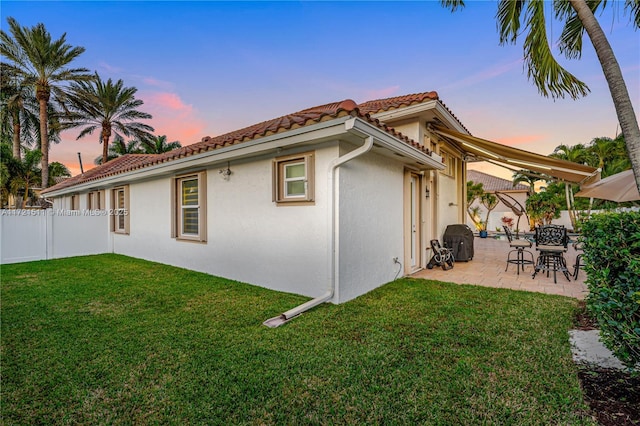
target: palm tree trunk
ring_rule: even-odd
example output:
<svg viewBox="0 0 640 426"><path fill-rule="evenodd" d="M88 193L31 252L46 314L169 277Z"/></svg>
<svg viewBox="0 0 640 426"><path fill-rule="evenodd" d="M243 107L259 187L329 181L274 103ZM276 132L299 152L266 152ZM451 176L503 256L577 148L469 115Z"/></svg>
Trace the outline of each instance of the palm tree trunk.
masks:
<svg viewBox="0 0 640 426"><path fill-rule="evenodd" d="M13 139L12 143L13 149L13 157L18 160L22 159L21 158L21 147L20 143L21 137L21 129L19 111L14 111L12 119L13 123Z"/></svg>
<svg viewBox="0 0 640 426"><path fill-rule="evenodd" d="M43 189L48 187L49 173L49 164L48 160L49 156L48 129L48 115L47 111L48 101L48 95L38 95L39 105L40 131L40 140L41 138L40 149L42 154L41 165L41 188Z"/></svg>
<svg viewBox="0 0 640 426"><path fill-rule="evenodd" d="M27 203L29 191L29 183L28 178L25 183L25 193L23 197L22 202L21 209L25 209Z"/></svg>
<svg viewBox="0 0 640 426"><path fill-rule="evenodd" d="M106 164L108 160L108 153L109 141L111 132L106 129L103 129L102 133L103 153L102 164Z"/></svg>
<svg viewBox="0 0 640 426"><path fill-rule="evenodd" d="M576 222L572 204L571 201L570 193L571 189L570 190L569 185L566 181L565 184L565 195L566 199L567 209L572 227L574 230L575 228L575 224Z"/></svg>
<svg viewBox="0 0 640 426"><path fill-rule="evenodd" d="M611 93L616 112L625 140L628 153L639 192L640 190L640 130L620 67L615 57L612 49L602 29L585 0L569 0L572 6L576 12L590 39L600 62Z"/></svg>

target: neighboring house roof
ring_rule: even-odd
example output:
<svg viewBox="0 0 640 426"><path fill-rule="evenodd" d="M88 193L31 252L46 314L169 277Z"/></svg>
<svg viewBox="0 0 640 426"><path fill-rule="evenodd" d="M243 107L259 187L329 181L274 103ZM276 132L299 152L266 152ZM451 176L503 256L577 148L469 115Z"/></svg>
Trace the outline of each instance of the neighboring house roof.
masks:
<svg viewBox="0 0 640 426"><path fill-rule="evenodd" d="M486 192L507 191L523 191L528 192L530 188L526 185L518 184L514 186L512 181L504 179L475 170L467 170L467 179L476 183L483 183L483 188Z"/></svg>
<svg viewBox="0 0 640 426"><path fill-rule="evenodd" d="M382 123L368 114L362 112L353 100L348 99L338 102L331 103L310 108L260 123L216 137L205 137L199 142L162 154L129 154L115 159L72 178L46 189L43 193L55 191L83 183L97 180L110 176L131 171L236 144L258 139L266 136L349 115L360 118L430 156L430 150Z"/></svg>

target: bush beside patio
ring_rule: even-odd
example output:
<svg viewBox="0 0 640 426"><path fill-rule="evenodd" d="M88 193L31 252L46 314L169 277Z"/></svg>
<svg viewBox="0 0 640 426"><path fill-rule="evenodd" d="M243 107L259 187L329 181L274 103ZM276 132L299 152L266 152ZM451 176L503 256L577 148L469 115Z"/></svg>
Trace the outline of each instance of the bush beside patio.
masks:
<svg viewBox="0 0 640 426"><path fill-rule="evenodd" d="M563 297L403 278L343 305L322 305L278 329L265 328L260 322L306 300L299 296L275 292L190 271L117 255L102 255L2 266L2 415L4 424L62 423L109 424L169 423L246 424L589 424L567 338L578 301Z"/></svg>
<svg viewBox="0 0 640 426"><path fill-rule="evenodd" d="M640 212L596 214L584 224L582 237L587 278L586 283L589 288L589 294L587 298L587 306L592 316L596 319L601 330L603 343L623 362L629 367L640 365Z"/></svg>

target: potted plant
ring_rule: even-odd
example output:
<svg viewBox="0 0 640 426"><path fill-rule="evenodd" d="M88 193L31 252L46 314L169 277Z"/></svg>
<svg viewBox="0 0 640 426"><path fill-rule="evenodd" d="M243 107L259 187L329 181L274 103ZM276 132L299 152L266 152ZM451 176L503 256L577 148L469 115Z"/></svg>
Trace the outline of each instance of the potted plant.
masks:
<svg viewBox="0 0 640 426"><path fill-rule="evenodd" d="M486 238L488 234L487 231L487 225L489 221L489 217L492 210L496 207L498 203L498 199L494 195L490 193L484 192L480 197L480 201L482 205L486 208L486 217L484 221L480 221L482 228L479 233L481 238Z"/></svg>
<svg viewBox="0 0 640 426"><path fill-rule="evenodd" d="M487 238L488 234L488 232L486 228L488 222L480 220L476 225L476 227L479 232L480 239L481 238Z"/></svg>

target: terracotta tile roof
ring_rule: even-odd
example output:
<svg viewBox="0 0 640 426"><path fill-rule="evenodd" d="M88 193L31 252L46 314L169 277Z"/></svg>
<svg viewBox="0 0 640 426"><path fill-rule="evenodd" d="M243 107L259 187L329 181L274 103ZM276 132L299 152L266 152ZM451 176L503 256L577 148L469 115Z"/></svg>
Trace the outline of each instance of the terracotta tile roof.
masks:
<svg viewBox="0 0 640 426"><path fill-rule="evenodd" d="M81 183L98 180L99 179L139 168L143 164L159 154L127 154L95 167L82 174L74 176L44 190L43 194L50 191L64 189L75 185Z"/></svg>
<svg viewBox="0 0 640 426"><path fill-rule="evenodd" d="M373 114L388 110L401 108L431 100L438 100L439 98L437 92L432 91L430 92L425 92L416 94L412 94L388 98L368 101L358 105L359 110L363 113L368 114Z"/></svg>
<svg viewBox="0 0 640 426"><path fill-rule="evenodd" d="M482 183L484 190L488 192L503 191L528 191L529 187L522 184L513 185L512 181L504 179L475 170L467 170L467 179L476 183Z"/></svg>
<svg viewBox="0 0 640 426"><path fill-rule="evenodd" d="M438 93L434 91L425 92L381 99L368 101L358 105L359 110L363 113L368 114L374 114L390 110L397 109L434 100L438 101L465 130L470 133L466 128L447 106L441 101L440 101Z"/></svg>
<svg viewBox="0 0 640 426"><path fill-rule="evenodd" d="M55 191L84 183L146 167L213 150L224 147L257 139L274 134L349 115L363 119L386 132L429 155L431 151L398 132L366 114L362 113L354 101L348 99L342 101L314 107L260 123L216 137L205 137L199 142L162 154L140 155L125 155L88 171L44 190L43 193Z"/></svg>

